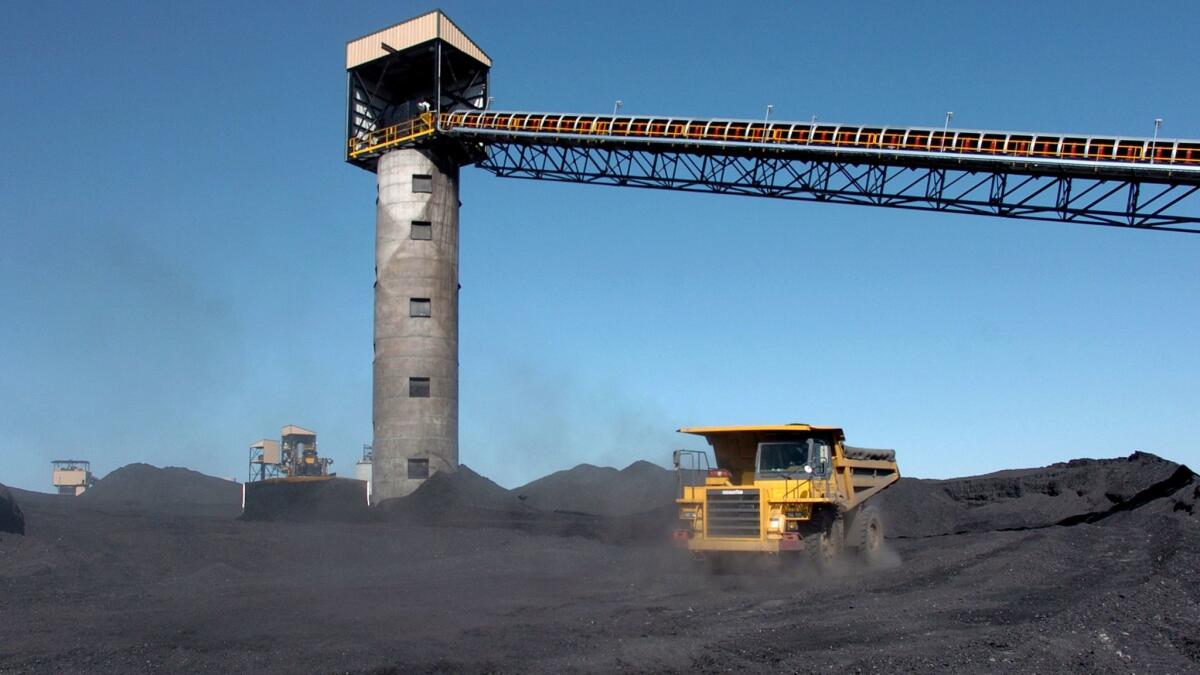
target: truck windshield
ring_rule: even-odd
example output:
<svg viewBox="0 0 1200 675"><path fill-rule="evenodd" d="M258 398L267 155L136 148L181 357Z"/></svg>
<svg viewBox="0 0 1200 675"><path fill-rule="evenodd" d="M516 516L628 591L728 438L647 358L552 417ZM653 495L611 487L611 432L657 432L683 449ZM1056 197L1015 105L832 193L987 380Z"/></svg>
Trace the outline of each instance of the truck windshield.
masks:
<svg viewBox="0 0 1200 675"><path fill-rule="evenodd" d="M771 442L759 444L758 453L758 473L798 473L803 474L805 465L810 464L808 444L795 442Z"/></svg>

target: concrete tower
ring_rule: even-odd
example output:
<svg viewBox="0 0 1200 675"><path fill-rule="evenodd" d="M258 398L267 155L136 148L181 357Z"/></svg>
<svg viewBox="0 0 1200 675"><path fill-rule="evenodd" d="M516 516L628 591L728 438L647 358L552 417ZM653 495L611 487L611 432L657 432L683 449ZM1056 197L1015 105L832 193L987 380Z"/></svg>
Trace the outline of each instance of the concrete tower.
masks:
<svg viewBox="0 0 1200 675"><path fill-rule="evenodd" d="M377 174L375 311L374 324L372 501L407 495L437 471L453 471L458 465L458 348L459 166L476 160L481 149L459 143L438 132L439 115L453 110L482 108L486 102L490 59L446 17L437 10L352 41L347 44L348 94L347 161Z"/></svg>
<svg viewBox="0 0 1200 675"><path fill-rule="evenodd" d="M455 469L458 464L458 275L459 235L458 166L440 166L428 150L404 149L387 152L377 161L378 197L376 228L375 343L373 414L374 437L373 492L380 499L409 493L434 472Z"/></svg>

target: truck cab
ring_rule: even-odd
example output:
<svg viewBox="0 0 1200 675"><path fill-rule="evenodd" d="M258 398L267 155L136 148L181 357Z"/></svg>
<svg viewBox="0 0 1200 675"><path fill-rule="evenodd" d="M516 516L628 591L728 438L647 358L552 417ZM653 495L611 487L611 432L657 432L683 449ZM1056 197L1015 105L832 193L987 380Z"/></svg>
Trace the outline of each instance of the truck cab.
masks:
<svg viewBox="0 0 1200 675"><path fill-rule="evenodd" d="M894 451L847 447L842 428L797 424L681 428L680 432L703 436L712 448L717 466L681 466L688 453L676 452L676 469L691 469L692 480L682 480L678 499L680 523L672 538L675 544L696 554L731 553L789 554L811 551L822 563L829 563L844 548L853 548L868 556L875 555L882 542L882 520L868 501L900 478Z"/></svg>

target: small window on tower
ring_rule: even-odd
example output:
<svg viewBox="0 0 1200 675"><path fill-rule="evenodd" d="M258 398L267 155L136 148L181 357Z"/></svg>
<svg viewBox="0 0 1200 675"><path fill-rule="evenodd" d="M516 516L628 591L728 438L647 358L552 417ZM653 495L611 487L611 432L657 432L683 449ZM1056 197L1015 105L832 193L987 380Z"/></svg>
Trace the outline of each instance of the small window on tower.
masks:
<svg viewBox="0 0 1200 675"><path fill-rule="evenodd" d="M416 398L426 398L430 397L430 378L426 377L413 377L409 379L409 396Z"/></svg>
<svg viewBox="0 0 1200 675"><path fill-rule="evenodd" d="M414 240L432 240L432 223L424 221L412 221L411 226L410 238Z"/></svg>
<svg viewBox="0 0 1200 675"><path fill-rule="evenodd" d="M426 175L414 174L412 177L412 188L414 193L432 193L433 189L432 175Z"/></svg>
<svg viewBox="0 0 1200 675"><path fill-rule="evenodd" d="M410 458L407 462L407 477L410 479L425 479L429 478L429 460L424 458L416 459Z"/></svg>
<svg viewBox="0 0 1200 675"><path fill-rule="evenodd" d="M431 300L427 298L410 298L410 317L431 317Z"/></svg>

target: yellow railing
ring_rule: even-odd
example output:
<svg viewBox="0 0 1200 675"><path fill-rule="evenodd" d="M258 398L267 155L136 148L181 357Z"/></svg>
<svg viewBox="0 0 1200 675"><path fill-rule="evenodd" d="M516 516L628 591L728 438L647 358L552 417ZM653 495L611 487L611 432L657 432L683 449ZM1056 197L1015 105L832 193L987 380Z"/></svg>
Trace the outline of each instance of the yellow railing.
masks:
<svg viewBox="0 0 1200 675"><path fill-rule="evenodd" d="M349 157L355 158L408 142L424 136L431 135L436 131L433 113L426 112L415 118L405 121L393 126L371 132L365 136L352 138L348 140Z"/></svg>

